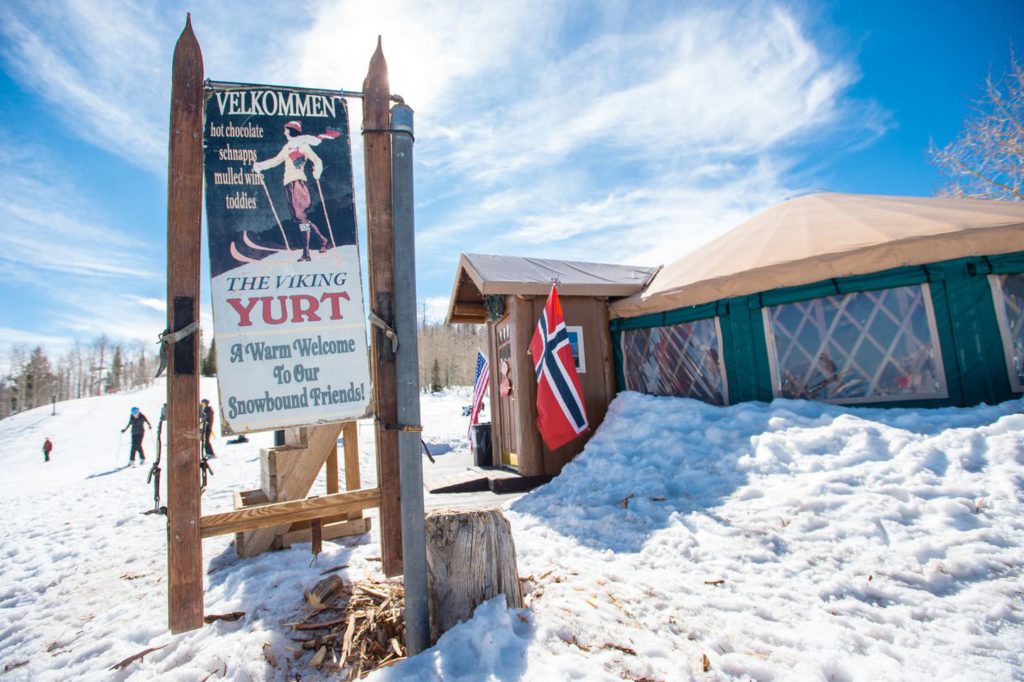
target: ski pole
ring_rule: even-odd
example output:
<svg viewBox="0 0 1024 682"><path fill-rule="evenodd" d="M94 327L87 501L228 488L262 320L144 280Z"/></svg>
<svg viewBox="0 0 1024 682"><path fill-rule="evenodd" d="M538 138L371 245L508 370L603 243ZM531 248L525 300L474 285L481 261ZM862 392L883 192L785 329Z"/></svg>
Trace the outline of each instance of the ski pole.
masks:
<svg viewBox="0 0 1024 682"><path fill-rule="evenodd" d="M281 222L268 189L266 186L262 173L259 174L261 184L266 194L269 204L282 235L286 250L290 250L287 238Z"/></svg>
<svg viewBox="0 0 1024 682"><path fill-rule="evenodd" d="M334 239L333 232L330 221L319 178L315 178L323 210L325 214L325 218L332 244L332 248L336 248L336 244Z"/></svg>
<svg viewBox="0 0 1024 682"><path fill-rule="evenodd" d="M121 454L120 448L123 442L124 434L124 429L120 433L117 448L115 452L115 466L118 461Z"/></svg>

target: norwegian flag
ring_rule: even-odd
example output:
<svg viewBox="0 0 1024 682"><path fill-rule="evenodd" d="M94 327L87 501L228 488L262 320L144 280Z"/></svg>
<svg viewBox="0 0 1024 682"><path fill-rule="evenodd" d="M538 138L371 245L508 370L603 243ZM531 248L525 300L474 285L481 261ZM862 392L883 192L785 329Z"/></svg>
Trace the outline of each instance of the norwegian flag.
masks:
<svg viewBox="0 0 1024 682"><path fill-rule="evenodd" d="M471 427L478 422L479 415L489 384L489 364L487 358L478 350L475 374L474 385L474 389L469 423Z"/></svg>
<svg viewBox="0 0 1024 682"><path fill-rule="evenodd" d="M582 393L556 287L553 285L530 345L538 384L537 393L538 427L545 445L552 450L566 444L588 429L588 424Z"/></svg>

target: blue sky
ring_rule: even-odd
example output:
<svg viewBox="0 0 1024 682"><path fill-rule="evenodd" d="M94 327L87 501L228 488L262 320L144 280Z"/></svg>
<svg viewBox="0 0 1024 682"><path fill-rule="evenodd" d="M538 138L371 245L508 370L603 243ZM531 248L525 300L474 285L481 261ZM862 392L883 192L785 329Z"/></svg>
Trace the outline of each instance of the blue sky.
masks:
<svg viewBox="0 0 1024 682"><path fill-rule="evenodd" d="M1024 2L772 2L421 2L417 0L308 2L7 2L0 4L0 346L42 343L55 352L104 332L114 338L152 340L164 326L166 235L166 150L171 54L188 10L203 51L207 78L359 90L379 33L388 59L391 85L416 111L417 284L419 297L434 317L443 315L460 251L654 265L671 261L777 201L812 189L879 194L931 195L941 184L926 155L929 139L944 144L956 136L988 73L1004 73L1012 45L1024 52ZM353 135L360 230L365 226L359 134ZM352 120L361 120L359 101L352 101ZM204 326L212 329L204 302Z"/></svg>

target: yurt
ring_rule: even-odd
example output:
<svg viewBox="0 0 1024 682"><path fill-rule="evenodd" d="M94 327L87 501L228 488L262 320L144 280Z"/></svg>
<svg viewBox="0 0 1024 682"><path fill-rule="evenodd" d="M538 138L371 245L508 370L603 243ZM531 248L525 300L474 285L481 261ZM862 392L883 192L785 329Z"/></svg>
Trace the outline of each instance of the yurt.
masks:
<svg viewBox="0 0 1024 682"><path fill-rule="evenodd" d="M641 292L610 302L610 324L618 390L692 397L717 405L778 398L806 399L842 404L901 406L961 406L1006 400L1024 393L1024 202L816 193L785 201L661 269Z"/></svg>

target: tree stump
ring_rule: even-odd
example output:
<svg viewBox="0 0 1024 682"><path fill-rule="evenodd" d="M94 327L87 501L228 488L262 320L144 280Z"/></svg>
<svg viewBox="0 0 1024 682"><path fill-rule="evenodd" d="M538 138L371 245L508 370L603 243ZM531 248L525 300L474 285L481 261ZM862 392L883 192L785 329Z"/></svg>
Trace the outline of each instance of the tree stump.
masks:
<svg viewBox="0 0 1024 682"><path fill-rule="evenodd" d="M426 517L426 553L428 578L431 643L435 643L442 634L461 621L468 620L478 605L500 594L504 594L508 607L521 608L523 604L514 545L509 524L499 509L459 512L435 511Z"/></svg>

